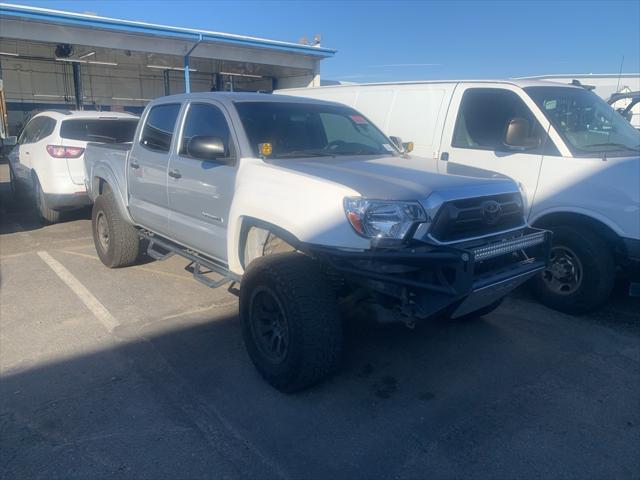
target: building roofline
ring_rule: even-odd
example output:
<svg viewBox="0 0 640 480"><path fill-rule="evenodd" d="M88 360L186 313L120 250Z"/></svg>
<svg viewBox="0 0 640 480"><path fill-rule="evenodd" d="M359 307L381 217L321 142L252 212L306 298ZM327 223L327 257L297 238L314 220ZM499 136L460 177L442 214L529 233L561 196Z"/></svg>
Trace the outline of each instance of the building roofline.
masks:
<svg viewBox="0 0 640 480"><path fill-rule="evenodd" d="M141 22L44 8L4 3L0 3L0 16L28 19L53 23L69 24L113 31L172 37L196 42L201 41L228 43L249 47L269 49L320 57L331 57L335 54L336 50L320 47L234 34Z"/></svg>

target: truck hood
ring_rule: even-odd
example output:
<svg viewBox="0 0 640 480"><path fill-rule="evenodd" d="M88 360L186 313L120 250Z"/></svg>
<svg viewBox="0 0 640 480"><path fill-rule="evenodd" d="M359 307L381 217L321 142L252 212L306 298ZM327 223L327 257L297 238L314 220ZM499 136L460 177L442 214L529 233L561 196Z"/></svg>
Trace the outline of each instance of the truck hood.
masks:
<svg viewBox="0 0 640 480"><path fill-rule="evenodd" d="M407 158L387 156L343 156L333 158L325 157L315 157L311 159L271 159L267 162L280 168L339 184L354 190L364 197L368 198L388 200L422 200L435 192L448 193L447 197L462 198L520 191L514 182L506 177L488 178L476 178L467 176L437 173L436 161L427 158L413 157Z"/></svg>

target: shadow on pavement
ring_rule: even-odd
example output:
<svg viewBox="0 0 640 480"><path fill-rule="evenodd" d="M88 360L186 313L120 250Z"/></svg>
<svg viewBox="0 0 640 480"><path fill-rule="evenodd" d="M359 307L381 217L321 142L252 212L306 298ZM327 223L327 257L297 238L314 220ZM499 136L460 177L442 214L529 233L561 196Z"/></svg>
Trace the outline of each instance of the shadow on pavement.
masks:
<svg viewBox="0 0 640 480"><path fill-rule="evenodd" d="M570 319L559 325L543 308L531 308L535 321L523 321L511 302L501 313L473 322L432 322L412 331L399 327L351 329L343 370L336 377L303 393L282 396L259 379L244 350L236 316L209 318L187 325L133 325L116 328L114 347L7 372L2 380L0 425L2 478L58 477L197 478L426 478L496 478L565 476L579 478L627 477L640 470L637 447L640 443L639 365L618 353L633 344L599 329L589 332Z"/></svg>

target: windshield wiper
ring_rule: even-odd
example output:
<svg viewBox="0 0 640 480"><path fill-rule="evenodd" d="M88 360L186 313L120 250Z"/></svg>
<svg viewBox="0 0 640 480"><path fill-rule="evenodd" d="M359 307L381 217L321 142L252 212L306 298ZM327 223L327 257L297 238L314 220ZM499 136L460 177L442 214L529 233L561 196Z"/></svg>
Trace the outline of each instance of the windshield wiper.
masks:
<svg viewBox="0 0 640 480"><path fill-rule="evenodd" d="M626 145L618 143L611 142L608 142L604 143L592 144L581 147L583 148L600 147L607 146L620 147L627 150L636 150L640 149L640 144L636 146L633 147Z"/></svg>
<svg viewBox="0 0 640 480"><path fill-rule="evenodd" d="M300 151L291 151L293 152L288 152L275 155L271 158L293 158L297 157L299 158L322 157L335 157L335 154L333 154L322 152Z"/></svg>

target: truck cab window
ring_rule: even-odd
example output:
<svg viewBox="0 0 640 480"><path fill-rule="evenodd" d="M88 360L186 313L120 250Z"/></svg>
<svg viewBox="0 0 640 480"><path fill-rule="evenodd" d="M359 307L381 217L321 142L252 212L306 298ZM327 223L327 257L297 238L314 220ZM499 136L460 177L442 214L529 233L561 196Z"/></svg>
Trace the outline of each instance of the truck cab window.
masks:
<svg viewBox="0 0 640 480"><path fill-rule="evenodd" d="M174 129L181 105L179 104L165 104L152 107L147 117L142 133L141 144L151 150L162 152L168 152L170 148Z"/></svg>
<svg viewBox="0 0 640 480"><path fill-rule="evenodd" d="M455 126L452 145L459 148L490 150L508 152L514 150L505 144L505 136L510 123L515 119L528 127L527 136L533 146L541 145L545 134L530 110L515 93L504 89L480 88L470 88L464 93ZM535 152L538 148L527 151Z"/></svg>
<svg viewBox="0 0 640 480"><path fill-rule="evenodd" d="M201 136L216 137L221 139L227 151L230 151L230 131L225 117L220 109L210 104L199 103L195 103L190 105L186 118L183 131L180 152L181 155L188 155L187 150L187 146L190 139L197 136Z"/></svg>

